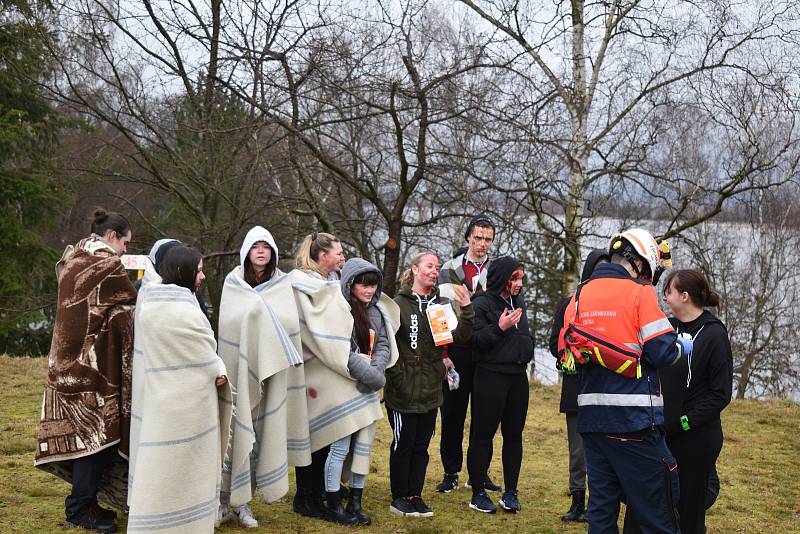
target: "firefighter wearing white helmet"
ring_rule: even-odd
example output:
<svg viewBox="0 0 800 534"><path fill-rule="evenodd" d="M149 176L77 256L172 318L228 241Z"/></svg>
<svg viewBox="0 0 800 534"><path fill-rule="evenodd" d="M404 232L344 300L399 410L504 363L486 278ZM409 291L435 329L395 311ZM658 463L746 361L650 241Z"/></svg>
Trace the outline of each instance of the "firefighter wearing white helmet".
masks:
<svg viewBox="0 0 800 534"><path fill-rule="evenodd" d="M614 234L609 241L609 256L617 253L629 262L639 278L656 285L661 275L670 262L669 247L664 241L660 246L649 232L640 228L633 228L623 232Z"/></svg>
<svg viewBox="0 0 800 534"><path fill-rule="evenodd" d="M643 531L652 534L678 534L678 525L675 506L678 498L677 464L664 439L663 399L657 369L671 365L692 351L690 340L679 338L661 309L652 286L665 265L667 249L659 247L652 235L645 230L636 228L613 235L609 242L609 262L598 265L589 279L581 284L567 306L564 316L562 335L564 340L572 327L584 332L587 340L595 340L595 353L626 353L635 358L637 373L625 374L625 366L616 367L605 360L596 363L592 359L577 368L579 386L577 431L581 434L587 464L589 485L588 534L616 532L620 501L625 500Z"/></svg>

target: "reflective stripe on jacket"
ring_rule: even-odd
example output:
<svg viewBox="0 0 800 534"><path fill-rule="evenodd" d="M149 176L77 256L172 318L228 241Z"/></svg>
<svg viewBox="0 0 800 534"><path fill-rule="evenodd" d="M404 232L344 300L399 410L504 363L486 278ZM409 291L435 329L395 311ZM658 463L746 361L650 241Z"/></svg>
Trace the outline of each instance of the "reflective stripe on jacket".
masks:
<svg viewBox="0 0 800 534"><path fill-rule="evenodd" d="M584 287L580 299L580 315L574 324L591 327L641 355L642 378L638 379L623 377L603 367L590 363L579 367L578 432L634 432L645 428L663 424L663 400L656 368L674 364L682 354L676 345L677 335L659 306L654 289L651 285L633 279L620 264L600 264ZM564 325L575 319L574 296L564 313Z"/></svg>

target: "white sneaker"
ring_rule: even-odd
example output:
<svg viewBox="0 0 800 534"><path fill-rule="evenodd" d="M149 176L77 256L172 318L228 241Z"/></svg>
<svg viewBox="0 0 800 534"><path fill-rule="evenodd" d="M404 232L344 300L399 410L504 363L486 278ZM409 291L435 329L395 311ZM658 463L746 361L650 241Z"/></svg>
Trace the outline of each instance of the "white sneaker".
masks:
<svg viewBox="0 0 800 534"><path fill-rule="evenodd" d="M223 504L221 503L219 507L217 515L215 521L215 528L219 528L222 524L226 523L231 520L234 516L228 504Z"/></svg>
<svg viewBox="0 0 800 534"><path fill-rule="evenodd" d="M253 514L251 509L248 505L244 505L233 509L238 518L240 525L246 528L258 528L258 523Z"/></svg>

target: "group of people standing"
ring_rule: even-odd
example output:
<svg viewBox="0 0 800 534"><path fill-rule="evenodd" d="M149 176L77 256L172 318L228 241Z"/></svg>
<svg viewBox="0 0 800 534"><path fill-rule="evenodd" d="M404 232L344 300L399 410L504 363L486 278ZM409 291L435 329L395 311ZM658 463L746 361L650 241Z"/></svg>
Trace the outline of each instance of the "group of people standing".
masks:
<svg viewBox="0 0 800 534"><path fill-rule="evenodd" d="M466 286L454 280L440 285L440 260L433 251L414 255L394 301L384 294L381 270L361 258L345 259L339 239L324 232L307 235L298 248L295 269L285 274L278 267L279 249L271 233L258 225L245 234L237 266L226 277L220 304L218 336L211 328L199 290L205 279L201 252L176 240L163 239L153 244L143 278L134 285L119 260L133 234L124 215L96 210L91 235L66 250L58 268L59 297L34 465L58 475L73 484L65 506L67 525L100 532L116 532L116 511L100 506L98 499L128 514L127 530L204 532L233 519L249 529L259 525L248 502L258 493L266 503L279 499L289 490L289 466L294 467L296 491L292 507L297 514L350 525L371 523L361 501L377 422L381 417L381 389L393 435L389 465L393 513L417 518L434 515L421 496L437 412L458 376L447 349L453 341L466 348L473 337L478 341L474 374L464 372L462 387L472 389L470 382L495 384L479 395L492 409L472 417L475 428L468 455L474 494L485 494L491 440L499 424L504 431L507 490L501 502L509 512L520 509L515 491L522 457L522 433L527 407L526 365L534 353L521 298L522 266L512 258L501 258L490 267L485 257L468 256L478 275ZM487 217L478 218L469 226L467 241L479 227L483 242L491 243L494 229Z"/></svg>
<svg viewBox="0 0 800 534"><path fill-rule="evenodd" d="M258 493L264 502L274 502L289 491L289 466L294 467L296 492L291 505L297 514L347 525L372 523L361 503L383 399L392 433L389 457L392 514L425 518L435 514L422 497L437 412L442 412L440 450L445 475L435 489L445 494L457 489L464 458L462 447L467 413L471 413L467 467L471 510L492 514L497 508L487 492L501 490L488 476L494 434L502 429L503 492L497 503L508 513L522 510L517 489L523 454L523 435L529 399L528 372L535 351L523 297L524 267L512 256L488 259L496 228L485 214L471 218L465 236L468 246L443 265L434 251L414 255L393 300L386 296L380 269L359 257L345 260L341 243L333 234L313 233L301 240L291 272L280 271L278 246L269 230L256 225L244 236L237 266L225 277L215 337L199 291L205 279L201 252L176 240L158 240L137 291L119 260L133 234L123 215L96 210L90 236L67 248L57 268L60 289L34 464L72 483L65 507L67 525L100 532L116 532L116 513L99 505L97 498L128 514L128 531L208 532L231 519L250 529L259 525L249 503ZM628 504L626 531L677 532L679 509L682 532L701 532L704 515L696 500L707 493L722 442L719 413L730 400L730 349L723 324L703 308L718 305L718 298L699 271L672 271L665 286L666 303L675 317L671 324L660 310L653 289L662 265L661 251L650 235L640 229L613 236L609 250L590 254L578 292L557 311L550 350L566 362L572 354L580 363L564 379L562 410L567 412L572 507L564 520L586 520L584 478L589 471L589 532L615 532L620 501ZM602 362L585 363L579 346L564 344L572 327L595 327L637 355L636 378L622 376ZM675 458L693 467L675 470Z"/></svg>

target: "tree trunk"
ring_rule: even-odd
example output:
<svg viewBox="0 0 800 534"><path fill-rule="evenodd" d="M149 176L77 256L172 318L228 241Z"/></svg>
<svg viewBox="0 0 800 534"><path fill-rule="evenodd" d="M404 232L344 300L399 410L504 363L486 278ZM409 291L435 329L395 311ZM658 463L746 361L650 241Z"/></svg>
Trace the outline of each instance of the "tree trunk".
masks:
<svg viewBox="0 0 800 534"><path fill-rule="evenodd" d="M580 257L580 240L583 215L583 202L588 164L587 137L587 119L589 111L585 106L587 100L586 63L583 14L584 8L584 0L573 0L571 4L572 34L572 57L573 85L571 102L566 102L571 114L571 125L572 133L569 150L570 182L565 215L564 267L562 275L562 289L564 296L574 293L579 281Z"/></svg>
<svg viewBox="0 0 800 534"><path fill-rule="evenodd" d="M384 248L385 252L384 256L383 273L383 292L393 298L396 294L400 255L400 249L399 245L402 233L402 225L400 219L396 219L390 222L388 230L388 238Z"/></svg>

